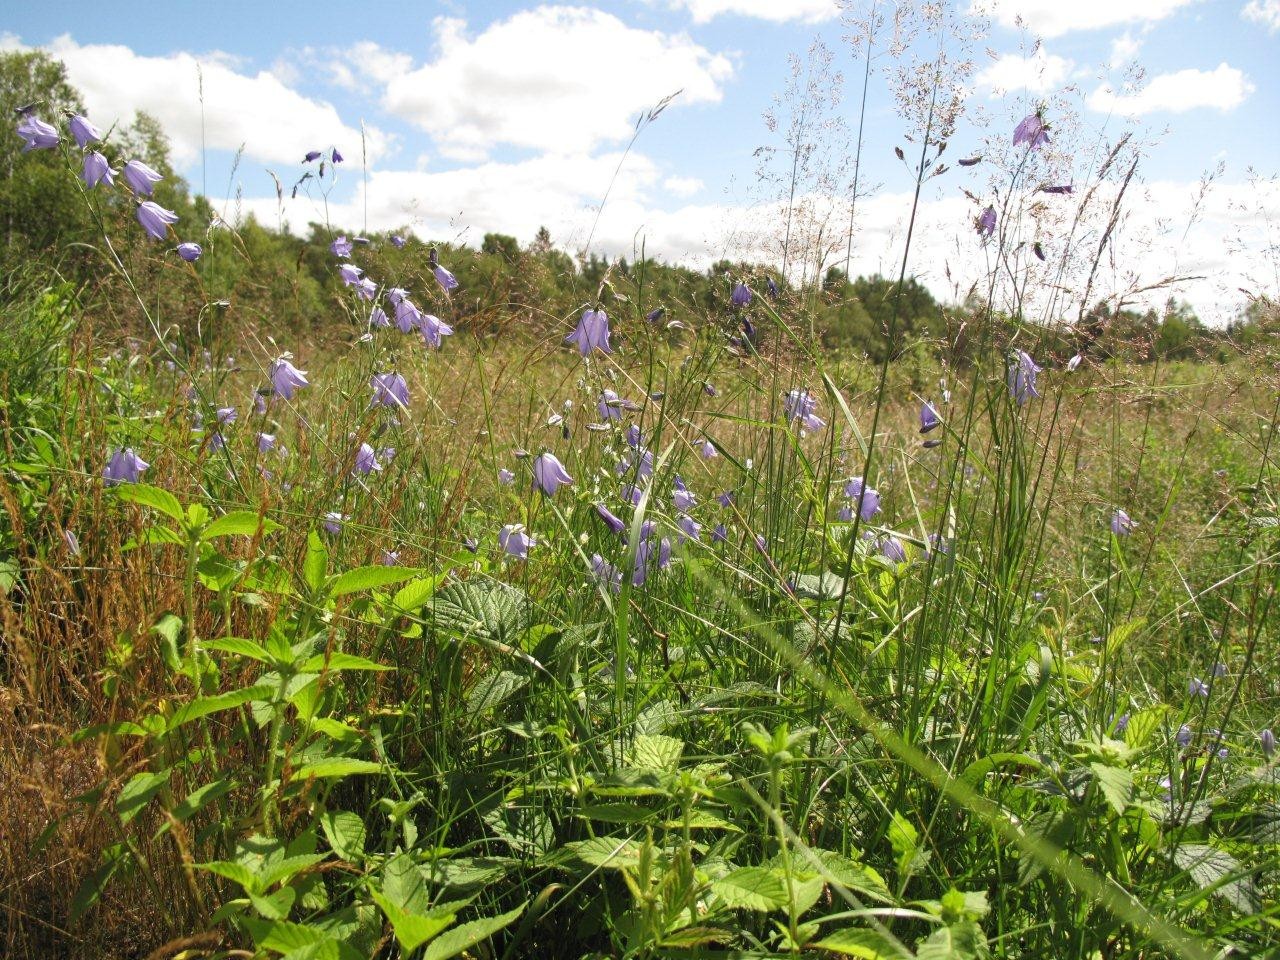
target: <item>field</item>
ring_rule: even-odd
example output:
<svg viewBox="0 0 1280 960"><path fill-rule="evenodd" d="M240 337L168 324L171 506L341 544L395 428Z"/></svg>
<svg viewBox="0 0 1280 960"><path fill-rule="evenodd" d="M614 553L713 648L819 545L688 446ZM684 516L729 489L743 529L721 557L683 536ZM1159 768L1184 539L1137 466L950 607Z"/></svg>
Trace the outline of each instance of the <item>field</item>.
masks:
<svg viewBox="0 0 1280 960"><path fill-rule="evenodd" d="M694 271L506 247L499 236L478 252L391 234L302 242L247 224L221 224L193 251L175 235L145 181L90 184L86 155L24 119L44 197L66 187L65 250L31 240L0 288L0 783L0 892L5 957L486 958L548 957L1189 958L1280 957L1280 789L1273 731L1280 691L1279 373L1273 303L1260 296L1246 336L1114 313L1106 330L1034 322L978 295L945 310L901 274L805 287L751 263ZM863 350L825 326L856 308ZM993 244L1012 243L990 207L977 226ZM172 193L184 216L208 222L207 202ZM916 187L943 151L925 135Z"/></svg>

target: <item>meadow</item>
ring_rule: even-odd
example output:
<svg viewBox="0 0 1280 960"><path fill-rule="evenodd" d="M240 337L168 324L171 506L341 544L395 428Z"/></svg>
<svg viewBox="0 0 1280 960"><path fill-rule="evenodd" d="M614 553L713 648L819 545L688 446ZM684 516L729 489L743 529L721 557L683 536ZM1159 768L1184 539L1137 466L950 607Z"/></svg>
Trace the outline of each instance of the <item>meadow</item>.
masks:
<svg viewBox="0 0 1280 960"><path fill-rule="evenodd" d="M986 306L946 315L911 354L885 348L881 361L816 340L803 293L748 265L713 274L694 297L654 296L646 262L606 265L573 307L522 329L459 322L466 253L399 236L331 237L324 331L240 321L236 302L204 286L217 250L175 251L170 225L143 204L106 210L73 126L46 146L102 233L87 255L106 275L97 288L27 265L7 274L0 323L3 412L0 692L0 881L7 957L503 957L1220 958L1280 956L1280 785L1274 756L1278 658L1277 352L1273 333L1226 354L1135 362ZM884 342L900 342L892 293Z"/></svg>

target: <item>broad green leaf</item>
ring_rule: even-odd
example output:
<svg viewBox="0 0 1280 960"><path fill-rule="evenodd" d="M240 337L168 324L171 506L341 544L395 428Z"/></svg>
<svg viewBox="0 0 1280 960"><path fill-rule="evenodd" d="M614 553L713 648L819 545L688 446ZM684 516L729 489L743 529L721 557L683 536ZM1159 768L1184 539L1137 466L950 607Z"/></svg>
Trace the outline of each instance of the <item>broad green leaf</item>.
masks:
<svg viewBox="0 0 1280 960"><path fill-rule="evenodd" d="M335 652L328 655L321 654L311 658L304 663L300 669L304 672L334 672L350 670L383 672L396 669L395 668L355 655L339 652Z"/></svg>
<svg viewBox="0 0 1280 960"><path fill-rule="evenodd" d="M289 857L271 864L261 875L260 880L263 889L268 889L278 883L288 881L303 871L325 859L324 854L303 854Z"/></svg>
<svg viewBox="0 0 1280 960"><path fill-rule="evenodd" d="M252 906L263 917L273 920L286 920L297 897L297 890L291 887L285 886L271 894L248 894Z"/></svg>
<svg viewBox="0 0 1280 960"><path fill-rule="evenodd" d="M211 861L193 865L198 869L206 871L223 877L236 883L248 893L263 893L263 886L258 878L246 865L232 861Z"/></svg>
<svg viewBox="0 0 1280 960"><path fill-rule="evenodd" d="M173 817L180 822L184 822L211 802L220 798L233 789L233 782L224 779L215 781L198 788L190 793L184 800L174 806L170 812Z"/></svg>
<svg viewBox="0 0 1280 960"><path fill-rule="evenodd" d="M1120 624L1113 628L1106 640L1105 651L1108 660L1113 660L1132 636L1144 626L1146 622L1144 618L1137 618Z"/></svg>
<svg viewBox="0 0 1280 960"><path fill-rule="evenodd" d="M281 528L280 524L264 516L260 516L256 511L241 510L230 512L216 519L203 530L200 539L207 540L225 536L246 536L251 537L257 534L261 525L263 536Z"/></svg>
<svg viewBox="0 0 1280 960"><path fill-rule="evenodd" d="M98 864L80 885L72 899L69 915L69 923L74 924L90 909L95 905L115 872L129 862L131 856L122 842L103 848Z"/></svg>
<svg viewBox="0 0 1280 960"><path fill-rule="evenodd" d="M657 813L653 810L631 804L619 803L606 803L582 806L574 815L601 822L631 824L656 819Z"/></svg>
<svg viewBox="0 0 1280 960"><path fill-rule="evenodd" d="M677 769L685 745L678 739L663 735L640 735L635 738L630 754L628 765L633 768L672 771Z"/></svg>
<svg viewBox="0 0 1280 960"><path fill-rule="evenodd" d="M116 803L116 811L122 823L128 823L144 808L155 795L167 785L172 771L167 769L158 773L145 772L134 775L123 787Z"/></svg>
<svg viewBox="0 0 1280 960"><path fill-rule="evenodd" d="M275 694L275 688L268 685L255 685L215 696L198 698L178 708L168 720L167 729L172 731L194 720L256 700L264 700Z"/></svg>
<svg viewBox="0 0 1280 960"><path fill-rule="evenodd" d="M262 646L254 641L243 638L217 638L219 639L205 640L201 641L201 645L204 649L241 655L261 662L270 662L270 656Z"/></svg>
<svg viewBox="0 0 1280 960"><path fill-rule="evenodd" d="M513 910L495 917L469 921L441 935L429 945L424 955L424 960L450 960L506 927L517 919L527 907L523 904Z"/></svg>
<svg viewBox="0 0 1280 960"><path fill-rule="evenodd" d="M131 538L122 545L122 550L131 550L140 545L167 544L184 545L185 541L179 533L171 528L163 525L154 525L146 528L136 538Z"/></svg>
<svg viewBox="0 0 1280 960"><path fill-rule="evenodd" d="M303 580L313 593L318 593L323 589L328 566L328 550L318 532L312 530L308 536L308 544L303 563Z"/></svg>
<svg viewBox="0 0 1280 960"><path fill-rule="evenodd" d="M130 483L116 486L116 495L121 500L157 510L182 525L186 524L186 515L180 502L169 492L144 483Z"/></svg>
<svg viewBox="0 0 1280 960"><path fill-rule="evenodd" d="M394 905L411 913L426 913L430 901L425 885L422 872L411 856L402 852L386 861L383 866L382 891Z"/></svg>
<svg viewBox="0 0 1280 960"><path fill-rule="evenodd" d="M580 861L594 867L616 869L633 868L639 865L641 848L639 844L631 840L612 837L598 837L564 844L564 850Z"/></svg>
<svg viewBox="0 0 1280 960"><path fill-rule="evenodd" d="M317 779L348 776L359 774L376 774L384 771L384 766L376 762L351 758L330 758L306 764L293 771L292 778L298 780Z"/></svg>
<svg viewBox="0 0 1280 960"><path fill-rule="evenodd" d="M451 913L429 916L408 912L392 902L384 895L376 890L370 890L370 894L382 910L391 924L397 940L405 953L415 950L424 943L437 936L454 922L455 915Z"/></svg>
<svg viewBox="0 0 1280 960"><path fill-rule="evenodd" d="M1130 770L1093 761L1090 766L1101 791L1109 804L1117 814L1123 814L1129 803L1133 790L1133 775Z"/></svg>
<svg viewBox="0 0 1280 960"><path fill-rule="evenodd" d="M401 582L418 574L420 570L394 566L373 565L355 568L336 576L330 587L330 596L339 597L354 593Z"/></svg>
<svg viewBox="0 0 1280 960"><path fill-rule="evenodd" d="M153 626L152 630L161 640L161 655L167 667L172 671L178 670L181 664L181 657L178 640L183 628L183 621L177 616L171 613L164 613Z"/></svg>
<svg viewBox="0 0 1280 960"><path fill-rule="evenodd" d="M1212 888L1212 893L1228 903L1241 913L1252 916L1262 910L1262 903L1250 872L1242 867L1238 860L1227 852L1206 844L1181 844L1174 851L1173 857L1176 864L1189 873L1196 885L1202 888Z"/></svg>
<svg viewBox="0 0 1280 960"><path fill-rule="evenodd" d="M769 912L786 907L788 899L783 877L778 871L765 867L746 867L735 870L726 876L711 883L711 889L729 908Z"/></svg>
<svg viewBox="0 0 1280 960"><path fill-rule="evenodd" d="M867 896L884 903L892 902L893 897L881 875L873 868L833 851L812 849L808 853L821 863L822 869L830 880L862 896ZM809 858L805 856L797 860L802 863ZM810 868L813 864L805 863L806 868Z"/></svg>
<svg viewBox="0 0 1280 960"><path fill-rule="evenodd" d="M529 682L527 677L507 670L495 670L475 683L467 697L467 715L473 720L481 718L500 705Z"/></svg>
<svg viewBox="0 0 1280 960"><path fill-rule="evenodd" d="M862 928L846 928L835 932L812 945L822 949L845 956L850 956L866 960L910 960L913 956L911 951L895 940L875 930Z"/></svg>
<svg viewBox="0 0 1280 960"><path fill-rule="evenodd" d="M437 576L424 579L413 580L401 588L394 596L392 600L394 607L403 612L412 612L417 610L433 597L443 577Z"/></svg>
<svg viewBox="0 0 1280 960"><path fill-rule="evenodd" d="M363 819L357 814L346 811L326 811L320 818L321 827L330 846L341 859L358 864L364 857L367 830Z"/></svg>

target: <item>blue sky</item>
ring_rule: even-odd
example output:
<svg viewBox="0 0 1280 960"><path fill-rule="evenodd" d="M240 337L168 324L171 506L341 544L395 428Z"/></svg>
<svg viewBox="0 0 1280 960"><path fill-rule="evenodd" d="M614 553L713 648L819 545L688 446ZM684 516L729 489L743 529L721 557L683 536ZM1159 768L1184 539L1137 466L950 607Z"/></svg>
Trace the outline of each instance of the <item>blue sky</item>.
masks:
<svg viewBox="0 0 1280 960"><path fill-rule="evenodd" d="M144 108L158 115L173 137L176 164L197 190L206 177L211 197L228 199L227 217L250 210L272 223L278 215L268 168L290 183L307 148L337 144L348 159L327 206L334 226L407 227L424 236L478 241L490 229L528 238L544 222L567 250L584 244L638 109L683 85L685 92L637 142L593 236L599 253L627 254L639 235L664 258L701 264L722 255L767 258L779 249L767 227L780 216L776 197L756 182L756 147L778 143L760 116L787 80L787 54L803 54L818 35L851 81L862 73L833 0L641 0L555 5L528 3L235 3L171 3L143 18L91 3L29 4L0 16L0 47L46 47L62 57L99 125ZM1010 0L990 8L985 35L967 45L946 42L954 63L970 58L968 113L958 126L949 157L1001 148L1013 123L1040 102L1060 131L1054 145L1093 144L1073 155L1045 156L1043 175L1087 182L1091 156L1129 130L1143 143L1139 190L1127 202L1139 246L1119 252L1112 285L1142 286L1158 274L1213 274L1217 287L1197 279L1177 288L1206 314L1219 313L1230 284L1267 287L1276 272L1269 216L1280 219L1276 182L1250 182L1248 170L1273 176L1280 153L1280 0ZM891 97L890 58L882 57L872 75L862 182L876 189L860 206L855 270L885 269L899 257L908 175L891 153L911 131ZM1001 196L994 168L985 165L931 181L917 270L939 291L985 266L984 252L968 236L974 201ZM295 230L325 215L316 195L291 204L283 215ZM837 221L848 217L815 179L808 197ZM850 83L833 117L856 123L857 85ZM949 25L970 30L976 23L967 4L947 8ZM202 155L195 63L205 78L205 150ZM367 178L359 170L359 133L363 121L372 151ZM1197 201L1197 180L1220 163L1212 196ZM871 7L867 0L845 12L856 19ZM233 176L232 157L242 143L245 153Z"/></svg>

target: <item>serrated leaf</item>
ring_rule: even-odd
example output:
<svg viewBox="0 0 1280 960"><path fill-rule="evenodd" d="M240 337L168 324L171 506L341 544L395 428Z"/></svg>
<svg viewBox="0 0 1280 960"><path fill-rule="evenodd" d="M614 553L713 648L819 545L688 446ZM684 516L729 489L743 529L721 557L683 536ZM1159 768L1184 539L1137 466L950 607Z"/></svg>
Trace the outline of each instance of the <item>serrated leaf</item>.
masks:
<svg viewBox="0 0 1280 960"><path fill-rule="evenodd" d="M428 916L407 911L398 906L376 890L370 890L370 894L382 910L391 924L397 940L405 953L409 953L447 929L454 921L455 915L450 913Z"/></svg>
<svg viewBox="0 0 1280 960"><path fill-rule="evenodd" d="M528 683L528 677L506 670L495 670L475 683L467 698L467 715L473 719L479 719L500 705Z"/></svg>
<svg viewBox="0 0 1280 960"><path fill-rule="evenodd" d="M253 700L263 700L271 696L275 691L274 687L264 684L241 689L214 696L198 698L178 708L168 720L167 729L172 731L194 720L219 712L236 707Z"/></svg>
<svg viewBox="0 0 1280 960"><path fill-rule="evenodd" d="M455 957L508 926L522 914L527 905L523 904L513 910L495 917L470 921L444 933L431 943L425 952L423 960L448 960Z"/></svg>
<svg viewBox="0 0 1280 960"><path fill-rule="evenodd" d="M415 612L434 596L439 585L441 577L436 577L414 580L406 584L393 596L392 603L397 609L404 612Z"/></svg>
<svg viewBox="0 0 1280 960"><path fill-rule="evenodd" d="M167 785L172 771L167 769L158 773L146 772L137 774L131 778L122 789L116 803L116 811L122 823L127 823L140 813L155 795Z"/></svg>
<svg viewBox="0 0 1280 960"><path fill-rule="evenodd" d="M335 577L330 587L330 595L335 598L392 584L401 582L414 576L421 571L410 568L380 565L371 565L354 568Z"/></svg>
<svg viewBox="0 0 1280 960"><path fill-rule="evenodd" d="M764 867L745 867L733 871L726 876L711 883L711 890L730 908L768 912L786 907L788 899L783 877L778 871Z"/></svg>
<svg viewBox="0 0 1280 960"><path fill-rule="evenodd" d="M144 483L119 484L115 489L118 499L157 510L182 525L187 518L180 502L169 492Z"/></svg>
<svg viewBox="0 0 1280 960"><path fill-rule="evenodd" d="M294 780L320 779L365 774L376 774L384 771L383 765L376 762L351 758L329 758L302 765L293 771L292 776Z"/></svg>
<svg viewBox="0 0 1280 960"><path fill-rule="evenodd" d="M817 849L812 849L808 852L820 862L824 871L831 881L859 894L870 897L884 903L892 902L893 897L881 875L873 868L833 851Z"/></svg>
<svg viewBox="0 0 1280 960"><path fill-rule="evenodd" d="M353 670L362 671L385 672L396 668L359 656L340 652L334 652L327 655L321 654L311 658L302 665L301 671L318 673L326 671L333 672Z"/></svg>
<svg viewBox="0 0 1280 960"><path fill-rule="evenodd" d="M324 542L316 531L312 530L308 536L308 544L303 563L303 580L313 593L318 593L323 589L328 566L328 552Z"/></svg>
<svg viewBox="0 0 1280 960"><path fill-rule="evenodd" d="M986 940L977 924L970 921L964 921L940 928L922 942L916 945L916 960L976 960L987 955Z"/></svg>
<svg viewBox="0 0 1280 960"><path fill-rule="evenodd" d="M232 790L233 786L231 781L224 779L211 782L193 791L170 811L171 815L180 822L184 822L211 802L218 799Z"/></svg>
<svg viewBox="0 0 1280 960"><path fill-rule="evenodd" d="M322 830L330 846L339 857L349 862L358 863L364 858L367 830L363 819L357 814L346 811L326 811L320 818Z"/></svg>
<svg viewBox="0 0 1280 960"><path fill-rule="evenodd" d="M895 940L872 929L856 928L846 928L835 932L812 945L841 955L856 957L862 960L912 960L912 952Z"/></svg>
<svg viewBox="0 0 1280 960"><path fill-rule="evenodd" d="M1116 657L1131 637L1145 625L1145 618L1136 618L1120 624L1113 628L1106 639L1105 648L1107 660L1111 661Z"/></svg>
<svg viewBox="0 0 1280 960"><path fill-rule="evenodd" d="M520 589L498 582L479 582L467 581L450 584L438 592L435 602L430 607L431 617L436 626L465 637L476 636L514 646L514 641L528 628L528 599Z"/></svg>
<svg viewBox="0 0 1280 960"><path fill-rule="evenodd" d="M563 849L575 858L593 867L620 869L639 866L641 846L633 840L610 837L597 837L586 840L573 842L565 844Z"/></svg>
<svg viewBox="0 0 1280 960"><path fill-rule="evenodd" d="M584 805L574 815L600 822L630 824L653 820L657 815L655 811L632 804L618 803L603 803L605 804Z"/></svg>
<svg viewBox="0 0 1280 960"><path fill-rule="evenodd" d="M282 528L280 524L264 516L260 516L256 511L240 510L229 512L214 520L201 532L201 539L208 540L225 536L256 536L261 527L262 534L265 535Z"/></svg>
<svg viewBox="0 0 1280 960"><path fill-rule="evenodd" d="M220 638L201 641L201 645L204 649L230 653L240 656L244 656L262 662L270 662L270 656L262 646L254 641L244 638Z"/></svg>
<svg viewBox="0 0 1280 960"><path fill-rule="evenodd" d="M1129 769L1109 765L1098 762L1091 762L1090 767L1102 793L1113 810L1118 814L1123 814L1131 799L1133 790L1133 774Z"/></svg>
<svg viewBox="0 0 1280 960"><path fill-rule="evenodd" d="M667 771L675 771L678 767L684 745L679 739L663 735L642 734L635 737L629 756L629 766L636 769L651 769Z"/></svg>
<svg viewBox="0 0 1280 960"><path fill-rule="evenodd" d="M1261 902L1252 877L1230 853L1206 844L1181 844L1174 851L1173 857L1176 864L1188 872L1195 883L1202 888L1213 888L1212 893L1225 901L1241 913L1252 915L1261 911Z"/></svg>
<svg viewBox="0 0 1280 960"><path fill-rule="evenodd" d="M197 868L223 877L236 883L248 893L262 893L263 887L258 877L245 865L234 861L213 861L193 865Z"/></svg>

